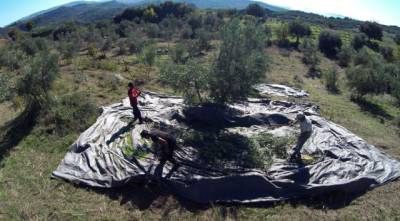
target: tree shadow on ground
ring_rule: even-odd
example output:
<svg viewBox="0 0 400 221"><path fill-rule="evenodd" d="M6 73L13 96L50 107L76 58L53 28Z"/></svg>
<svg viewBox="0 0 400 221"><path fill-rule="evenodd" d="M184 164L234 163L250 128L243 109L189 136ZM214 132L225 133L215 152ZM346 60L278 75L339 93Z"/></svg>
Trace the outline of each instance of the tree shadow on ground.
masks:
<svg viewBox="0 0 400 221"><path fill-rule="evenodd" d="M379 105L370 101L367 99L363 97L359 97L355 98L351 98L351 100L357 104L358 104L362 111L368 112L377 117L380 117L387 120L392 120L393 118L393 116L388 113Z"/></svg>
<svg viewBox="0 0 400 221"><path fill-rule="evenodd" d="M32 106L25 109L19 116L12 120L8 122L0 128L0 163L12 148L18 144L33 128L35 124L36 119L39 113L38 109Z"/></svg>

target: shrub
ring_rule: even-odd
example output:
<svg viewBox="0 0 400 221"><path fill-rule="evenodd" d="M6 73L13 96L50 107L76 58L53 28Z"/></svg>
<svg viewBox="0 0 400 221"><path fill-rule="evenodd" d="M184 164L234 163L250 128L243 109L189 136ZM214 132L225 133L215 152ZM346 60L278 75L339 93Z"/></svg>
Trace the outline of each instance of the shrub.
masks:
<svg viewBox="0 0 400 221"><path fill-rule="evenodd" d="M367 40L367 35L366 35L363 33L355 35L353 39L351 44L354 49L357 50L361 49L362 48L367 45L368 39Z"/></svg>
<svg viewBox="0 0 400 221"><path fill-rule="evenodd" d="M288 28L289 26L289 30L290 34L296 37L296 45L299 45L299 42L300 38L311 35L311 30L309 26L307 25L306 25L298 20L296 20L291 22L290 21Z"/></svg>
<svg viewBox="0 0 400 221"><path fill-rule="evenodd" d="M338 80L338 74L337 69L333 68L331 68L325 72L323 76L325 81L325 86L327 90L333 93L337 93L339 91L338 88L337 82Z"/></svg>
<svg viewBox="0 0 400 221"><path fill-rule="evenodd" d="M368 21L364 23L359 27L359 30L367 35L369 39L371 39L382 40L383 34L382 28L379 24L375 22L370 22Z"/></svg>
<svg viewBox="0 0 400 221"><path fill-rule="evenodd" d="M337 56L338 58L338 64L343 67L347 67L350 63L353 55L353 49L349 47L345 47L339 52Z"/></svg>
<svg viewBox="0 0 400 221"><path fill-rule="evenodd" d="M148 81L150 78L150 73L151 69L155 62L156 56L156 49L154 45L147 45L143 50L141 56L141 60L143 64L147 66L147 75Z"/></svg>
<svg viewBox="0 0 400 221"><path fill-rule="evenodd" d="M97 49L94 45L90 45L88 48L88 55L94 58L97 57L97 56L99 52L98 47Z"/></svg>
<svg viewBox="0 0 400 221"><path fill-rule="evenodd" d="M328 57L335 57L342 46L342 41L340 36L338 33L331 31L324 31L320 33L319 38L319 49Z"/></svg>
<svg viewBox="0 0 400 221"><path fill-rule="evenodd" d="M48 93L54 81L59 75L58 58L58 54L48 53L41 53L34 57L32 62L29 67L25 69L22 75L17 84L17 94L23 98L27 105L31 105L43 107L48 103L49 99L49 95Z"/></svg>
<svg viewBox="0 0 400 221"><path fill-rule="evenodd" d="M380 52L384 58L388 61L389 61L389 62L394 60L394 49L392 47L388 46L380 46Z"/></svg>
<svg viewBox="0 0 400 221"><path fill-rule="evenodd" d="M258 4L256 3L252 3L251 5L250 3L246 9L246 14L251 15L257 17L264 17L266 14L266 10Z"/></svg>
<svg viewBox="0 0 400 221"><path fill-rule="evenodd" d="M400 34L396 34L394 38L395 43L398 45L400 45Z"/></svg>
<svg viewBox="0 0 400 221"><path fill-rule="evenodd" d="M264 43L265 36L260 27L258 27L254 21L249 21L242 25L239 19L235 19L224 27L221 33L221 37L222 41L217 59L214 63L210 77L211 95L214 100L221 103L236 101L246 98L252 89L252 85L257 83L264 78L268 64L264 51Z"/></svg>
<svg viewBox="0 0 400 221"><path fill-rule="evenodd" d="M378 54L364 47L361 51L357 53L354 59L354 63L352 67L348 69L346 73L348 81L349 86L353 89L356 96L360 97L366 94L377 94L381 93L385 91L387 87L385 83L384 65L383 67L384 62L383 58Z"/></svg>
<svg viewBox="0 0 400 221"><path fill-rule="evenodd" d="M0 103L11 99L12 91L12 83L9 76L3 73L0 73Z"/></svg>
<svg viewBox="0 0 400 221"><path fill-rule="evenodd" d="M182 44L177 44L171 51L170 56L174 62L178 64L184 64L187 58L187 51L184 45Z"/></svg>
<svg viewBox="0 0 400 221"><path fill-rule="evenodd" d="M278 46L283 47L288 47L289 45L289 39L288 41L289 33L289 28L287 24L286 23L282 23L277 27L276 32L276 33L278 40Z"/></svg>
<svg viewBox="0 0 400 221"><path fill-rule="evenodd" d="M164 64L161 70L160 77L160 81L164 84L168 85L176 91L182 93L185 99L185 102L191 104L200 103L204 102L203 95L208 92L208 78L209 70L197 61L193 60L189 60L186 65L180 65L169 63Z"/></svg>
<svg viewBox="0 0 400 221"><path fill-rule="evenodd" d="M39 122L44 128L47 133L54 133L63 136L72 132L81 132L89 127L94 121L98 112L98 110L91 98L88 94L77 92L78 93L69 94L58 97L54 99L48 109L41 114Z"/></svg>
<svg viewBox="0 0 400 221"><path fill-rule="evenodd" d="M320 62L320 57L319 59L317 48L312 39L306 38L308 39L304 39L303 43L300 45L300 49L303 53L304 57L303 58L303 62L308 65L316 67Z"/></svg>
<svg viewBox="0 0 400 221"><path fill-rule="evenodd" d="M3 47L5 48L1 48L0 55L0 65L8 67L11 71L17 70L17 69L21 68L25 59L25 57L24 53L20 50L11 48L12 47Z"/></svg>

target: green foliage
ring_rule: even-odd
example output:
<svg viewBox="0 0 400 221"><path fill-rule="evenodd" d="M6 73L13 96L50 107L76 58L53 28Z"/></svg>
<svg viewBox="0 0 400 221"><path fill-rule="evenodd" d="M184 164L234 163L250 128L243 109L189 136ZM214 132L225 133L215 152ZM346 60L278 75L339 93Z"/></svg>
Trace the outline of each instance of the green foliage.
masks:
<svg viewBox="0 0 400 221"><path fill-rule="evenodd" d="M266 133L256 135L249 138L239 134L224 132L217 133L192 131L184 134L183 138L185 145L192 146L199 150L199 160L203 161L206 164L220 168L227 165L248 168L255 168L267 170L272 163L274 157L282 159L287 158L287 148L294 145L296 141L295 137L290 137L280 138L274 137L270 134Z"/></svg>
<svg viewBox="0 0 400 221"><path fill-rule="evenodd" d="M193 60L189 60L186 65L181 65L170 63L164 64L161 70L160 77L160 81L164 84L168 85L178 92L182 93L185 99L185 102L191 104L200 103L204 102L203 95L208 92L208 78L209 70L197 61Z"/></svg>
<svg viewBox="0 0 400 221"><path fill-rule="evenodd" d="M141 60L143 64L147 66L147 75L149 81L150 77L149 75L151 70L151 69L155 62L156 58L156 49L154 45L153 44L146 46L143 50L141 56Z"/></svg>
<svg viewBox="0 0 400 221"><path fill-rule="evenodd" d="M266 10L258 4L256 3L252 3L251 5L250 3L246 9L246 14L251 15L257 17L264 17L266 14Z"/></svg>
<svg viewBox="0 0 400 221"><path fill-rule="evenodd" d="M20 47L27 55L32 56L39 52L47 51L48 49L49 42L48 42L43 38L27 38L23 40L22 40L20 44Z"/></svg>
<svg viewBox="0 0 400 221"><path fill-rule="evenodd" d="M378 23L374 22L370 22L368 21L359 26L359 30L367 35L369 39L383 40L382 39L383 35L383 31L381 26Z"/></svg>
<svg viewBox="0 0 400 221"><path fill-rule="evenodd" d="M399 45L400 45L400 34L396 34L394 38L393 38L396 44Z"/></svg>
<svg viewBox="0 0 400 221"><path fill-rule="evenodd" d="M339 52L337 56L338 60L338 64L342 67L346 67L350 64L352 57L354 53L354 50L352 48L348 47L343 47L345 48L342 48L340 52Z"/></svg>
<svg viewBox="0 0 400 221"><path fill-rule="evenodd" d="M11 96L13 92L12 91L12 83L9 76L7 74L1 73L0 74L0 103L4 102L5 101L10 100Z"/></svg>
<svg viewBox="0 0 400 221"><path fill-rule="evenodd" d="M326 72L325 71L323 75L326 89L331 92L334 93L335 93L339 92L338 85L337 86L338 76L338 72L336 68L330 68Z"/></svg>
<svg viewBox="0 0 400 221"><path fill-rule="evenodd" d="M187 21L188 25L190 26L192 31L194 32L198 29L201 28L203 24L201 15L200 14L195 12L196 13L191 13L189 16L188 20Z"/></svg>
<svg viewBox="0 0 400 221"><path fill-rule="evenodd" d="M290 34L296 37L296 43L298 46L300 38L311 35L311 31L310 26L307 25L303 23L299 20L296 20L289 23L289 30Z"/></svg>
<svg viewBox="0 0 400 221"><path fill-rule="evenodd" d="M182 64L186 62L187 58L187 51L184 45L182 44L177 44L171 51L170 56L173 61L178 64Z"/></svg>
<svg viewBox="0 0 400 221"><path fill-rule="evenodd" d="M10 38L14 41L18 40L22 35L21 31L19 29L13 28L9 30L8 33L7 33Z"/></svg>
<svg viewBox="0 0 400 221"><path fill-rule="evenodd" d="M356 50L359 50L365 46L366 46L368 41L367 37L368 36L363 33L355 35L353 39L351 45L352 43L352 47Z"/></svg>
<svg viewBox="0 0 400 221"><path fill-rule="evenodd" d="M90 46L89 44L88 51L88 55L94 58L97 57L97 56L99 52L99 50L95 45L91 44Z"/></svg>
<svg viewBox="0 0 400 221"><path fill-rule="evenodd" d="M33 29L35 25L33 21L29 21L25 24L25 29L26 27L27 31L32 31L32 29Z"/></svg>
<svg viewBox="0 0 400 221"><path fill-rule="evenodd" d="M45 132L53 134L54 133L63 136L68 134L72 132L81 132L89 127L95 120L98 110L96 106L88 94L79 92L74 93L66 95L53 99L47 109L43 111L39 118L39 122Z"/></svg>
<svg viewBox="0 0 400 221"><path fill-rule="evenodd" d="M212 166L222 168L228 165L244 167L245 168L263 168L264 162L268 160L269 165L270 158L264 160L258 149L254 146L249 138L236 134L227 133L223 132L218 134L214 133L203 133L195 131L190 133L185 134L183 138L185 145L193 146L195 148L199 150L199 159L206 164Z"/></svg>
<svg viewBox="0 0 400 221"><path fill-rule="evenodd" d="M319 57L317 48L313 40L309 38L305 39L304 40L300 46L300 50L302 51L304 55L303 60L304 63L310 66L315 67L320 63L320 59Z"/></svg>
<svg viewBox="0 0 400 221"><path fill-rule="evenodd" d="M30 104L39 105L43 106L47 104L49 100L49 91L51 88L52 84L59 74L58 59L58 55L53 53L42 53L34 57L29 67L24 70L21 76L17 85L17 92L19 96L23 97L25 101L28 105Z"/></svg>
<svg viewBox="0 0 400 221"><path fill-rule="evenodd" d="M290 33L289 32L289 27L287 23L281 23L277 28L276 30L276 34L278 39L278 42L277 42L280 47L287 47L289 44L289 42L288 38Z"/></svg>
<svg viewBox="0 0 400 221"><path fill-rule="evenodd" d="M0 49L0 66L4 66L9 68L10 71L14 71L22 67L23 64L26 56L25 55L22 51L17 48L8 47L4 47Z"/></svg>
<svg viewBox="0 0 400 221"><path fill-rule="evenodd" d="M75 43L77 42L64 41L60 41L59 50L62 55L64 59L70 60L77 54L79 50L79 45Z"/></svg>
<svg viewBox="0 0 400 221"><path fill-rule="evenodd" d="M390 62L394 60L394 49L392 47L388 46L380 46L380 52L385 59Z"/></svg>
<svg viewBox="0 0 400 221"><path fill-rule="evenodd" d="M216 102L223 103L241 100L246 98L251 91L253 85L259 82L263 79L268 68L267 58L264 53L265 44L265 35L261 28L253 21L246 21L245 23L241 23L239 19L235 19L224 27L221 33L222 42L220 47L219 54L213 66L210 76L211 96Z"/></svg>
<svg viewBox="0 0 400 221"><path fill-rule="evenodd" d="M342 41L340 36L337 32L329 31L324 31L320 33L319 38L319 49L328 57L335 57L341 48L342 46Z"/></svg>
<svg viewBox="0 0 400 221"><path fill-rule="evenodd" d="M203 50L207 51L212 48L211 47L210 41L211 39L211 33L203 29L200 29L196 31L196 36L197 38L196 45L199 51L203 51Z"/></svg>
<svg viewBox="0 0 400 221"><path fill-rule="evenodd" d="M374 94L378 94L383 92L386 88L384 70L384 61L382 57L374 52L364 47L361 51L357 53L355 57L353 62L353 66L349 68L346 72L349 86L354 90L355 94L359 97L369 93Z"/></svg>

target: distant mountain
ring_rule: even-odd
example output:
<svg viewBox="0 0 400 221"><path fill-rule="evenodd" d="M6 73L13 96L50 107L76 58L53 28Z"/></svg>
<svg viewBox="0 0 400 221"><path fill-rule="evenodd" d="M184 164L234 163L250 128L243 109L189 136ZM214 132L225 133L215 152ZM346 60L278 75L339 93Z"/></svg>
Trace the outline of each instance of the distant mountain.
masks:
<svg viewBox="0 0 400 221"><path fill-rule="evenodd" d="M24 26L22 24L31 19L37 26L40 26L54 24L71 20L79 22L89 22L101 19L108 19L113 17L122 12L128 7L141 6L151 4L159 4L168 0L115 0L113 1L77 1L55 7L29 15L6 27ZM234 8L239 9L244 9L250 4L256 1L248 0L171 0L174 2L185 2L193 5L199 8L206 9L230 9ZM260 2L256 2L257 3L266 8L273 11L285 11L286 9L267 4Z"/></svg>
<svg viewBox="0 0 400 221"><path fill-rule="evenodd" d="M174 2L183 2L194 5L199 8L206 9L245 9L248 5L252 3L256 3L263 7L268 9L272 11L287 11L287 9L283 8L257 1L251 0L171 0ZM119 0L117 1L122 2L128 4L134 4L138 5L143 4L157 4L163 2L165 2L165 0L139 0L141 1L135 0Z"/></svg>
<svg viewBox="0 0 400 221"><path fill-rule="evenodd" d="M116 1L102 2L90 2L82 1L78 2L74 2L47 10L36 13L32 15L26 17L6 27L23 27L23 24L28 20L33 21L37 27L48 25L62 23L68 21L73 21L80 22L84 23L104 19L110 19L121 13L130 6Z"/></svg>
<svg viewBox="0 0 400 221"><path fill-rule="evenodd" d="M24 21L29 20L33 18L51 11L58 9L62 7L72 7L77 5L88 4L95 4L99 2L91 1L74 1L76 2L71 2L66 4L54 7L51 8L46 10L40 11L25 17L17 21Z"/></svg>

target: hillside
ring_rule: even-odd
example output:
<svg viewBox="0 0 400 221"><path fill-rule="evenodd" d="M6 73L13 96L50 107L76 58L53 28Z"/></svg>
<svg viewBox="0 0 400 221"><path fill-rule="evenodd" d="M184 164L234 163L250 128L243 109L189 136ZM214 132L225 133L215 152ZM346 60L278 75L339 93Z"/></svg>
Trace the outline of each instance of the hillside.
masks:
<svg viewBox="0 0 400 221"><path fill-rule="evenodd" d="M159 4L167 0L122 0L120 1L95 2L85 1L78 1L70 3L32 14L17 21L7 26L7 28L16 27L24 28L24 23L28 20L33 21L36 25L38 27L72 21L87 23L99 20L112 18L123 11L125 9L129 7L138 7L153 4ZM250 4L254 2L250 0L175 0L172 2L184 2L203 9L211 8L209 9L233 9L235 8L240 10L245 8ZM260 5L272 11L285 11L285 9L260 2L256 2Z"/></svg>
<svg viewBox="0 0 400 221"><path fill-rule="evenodd" d="M116 2L94 3L81 3L79 2L75 4L58 7L52 10L47 11L40 13L36 16L28 16L29 20L33 21L37 27L65 23L63 22L73 21L85 23L105 19L110 19L120 13L129 6L127 5ZM26 19L18 22L7 26L7 28L14 27L19 27L23 29Z"/></svg>

